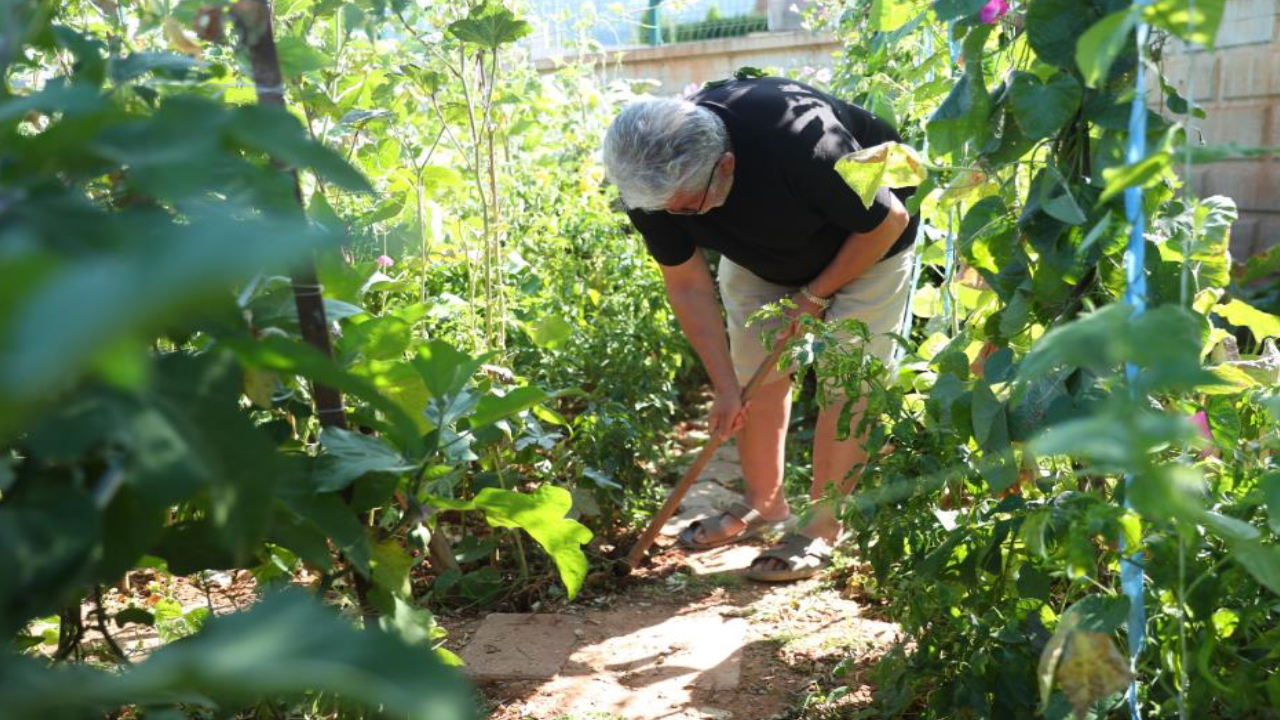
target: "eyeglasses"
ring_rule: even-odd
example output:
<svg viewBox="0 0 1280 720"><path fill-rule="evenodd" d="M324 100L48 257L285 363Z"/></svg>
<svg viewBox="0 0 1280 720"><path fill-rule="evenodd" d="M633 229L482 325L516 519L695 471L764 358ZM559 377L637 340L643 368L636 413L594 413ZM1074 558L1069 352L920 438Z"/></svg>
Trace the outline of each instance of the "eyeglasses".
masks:
<svg viewBox="0 0 1280 720"><path fill-rule="evenodd" d="M685 216L701 214L706 202L717 171L723 157L722 155L713 166L710 174L699 205L695 210L684 208L674 210L670 209L665 210L668 214Z"/></svg>

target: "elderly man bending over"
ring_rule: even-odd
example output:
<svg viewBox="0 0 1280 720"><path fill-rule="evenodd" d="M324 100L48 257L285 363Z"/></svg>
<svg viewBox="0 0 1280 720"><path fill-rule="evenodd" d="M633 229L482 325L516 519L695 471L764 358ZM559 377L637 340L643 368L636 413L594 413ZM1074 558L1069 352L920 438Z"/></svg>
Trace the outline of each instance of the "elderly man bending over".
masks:
<svg viewBox="0 0 1280 720"><path fill-rule="evenodd" d="M720 435L737 432L746 496L717 517L688 526L679 541L691 549L706 549L750 538L791 517L782 484L791 395L791 376L777 373L759 388L747 409L740 401L741 388L767 355L757 327L747 328L746 319L764 305L790 296L800 313L831 319L858 318L873 334L868 350L889 363L893 343L884 333L896 332L908 299L917 217L910 217L902 203L915 189L881 190L867 207L834 170L836 161L851 152L900 137L888 124L865 111L798 82L777 78L757 78L724 83L683 99L652 99L629 104L611 124L603 145L607 172L661 270L672 309L707 371L715 391L709 430ZM827 565L840 527L829 508L819 507L807 524L755 559L747 575L756 580L783 581L809 577ZM820 410L813 448L812 498L819 499L829 483L847 493L851 469L866 459L859 439L837 440L838 405ZM711 248L721 253L717 281L727 317L727 335L710 269L699 248Z"/></svg>

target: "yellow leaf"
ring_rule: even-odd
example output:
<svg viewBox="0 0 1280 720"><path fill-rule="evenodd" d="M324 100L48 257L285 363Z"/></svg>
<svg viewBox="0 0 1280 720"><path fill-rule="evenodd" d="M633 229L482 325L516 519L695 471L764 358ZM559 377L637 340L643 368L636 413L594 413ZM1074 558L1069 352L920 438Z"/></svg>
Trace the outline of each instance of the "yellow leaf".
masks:
<svg viewBox="0 0 1280 720"><path fill-rule="evenodd" d="M887 142L851 153L838 160L835 167L836 171L859 196L864 205L870 206L877 191L882 187L895 188L913 187L919 185L927 177L928 164L918 152L909 146L895 142Z"/></svg>
<svg viewBox="0 0 1280 720"><path fill-rule="evenodd" d="M275 373L254 368L245 368L244 373L244 393L252 402L256 406L263 409L270 409L273 405L273 396L275 388Z"/></svg>
<svg viewBox="0 0 1280 720"><path fill-rule="evenodd" d="M979 170L973 170L959 174L950 181L939 197L939 206L945 209L959 202L975 202L986 197L996 195L999 191L999 187L991 181L987 174Z"/></svg>
<svg viewBox="0 0 1280 720"><path fill-rule="evenodd" d="M1131 676L1127 663L1108 633L1077 630L1071 633L1064 653L1057 669L1056 677L1070 701L1079 720L1086 718L1091 705L1107 696L1125 689L1131 681Z"/></svg>
<svg viewBox="0 0 1280 720"><path fill-rule="evenodd" d="M202 50L200 46L187 36L180 23L174 17L170 16L163 19L164 32L172 47L178 51L198 59L202 57Z"/></svg>

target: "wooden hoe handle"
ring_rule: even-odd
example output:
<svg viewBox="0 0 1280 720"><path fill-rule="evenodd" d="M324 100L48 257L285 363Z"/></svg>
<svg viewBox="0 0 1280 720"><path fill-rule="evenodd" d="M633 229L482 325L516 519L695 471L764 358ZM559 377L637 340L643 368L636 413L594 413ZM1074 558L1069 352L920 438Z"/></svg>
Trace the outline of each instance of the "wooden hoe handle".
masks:
<svg viewBox="0 0 1280 720"><path fill-rule="evenodd" d="M667 521L674 515L685 495L712 457L727 435L719 434L711 437L701 450L693 463L673 489L662 507L653 518L624 560L628 571L637 567ZM744 405L752 396L777 363L785 344L782 338L778 340L775 348L755 372L742 391L741 398Z"/></svg>

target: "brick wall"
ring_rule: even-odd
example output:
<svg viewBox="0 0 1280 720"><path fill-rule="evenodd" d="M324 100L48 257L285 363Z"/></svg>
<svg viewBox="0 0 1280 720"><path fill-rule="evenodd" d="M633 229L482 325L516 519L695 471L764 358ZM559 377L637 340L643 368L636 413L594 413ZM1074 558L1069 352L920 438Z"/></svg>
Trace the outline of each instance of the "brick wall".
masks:
<svg viewBox="0 0 1280 720"><path fill-rule="evenodd" d="M1213 51L1190 51L1180 43L1172 42L1165 49L1163 66L1166 75L1183 96L1191 96L1207 113L1205 120L1193 120L1193 132L1199 133L1207 144L1234 142L1246 146L1280 146L1280 4L1277 0L1227 0L1222 25ZM1196 167L1192 173L1192 189L1199 195L1223 194L1233 198L1241 210L1241 218L1233 230L1231 248L1236 262L1280 243L1280 155L1274 154L1266 157L1228 160Z"/></svg>

